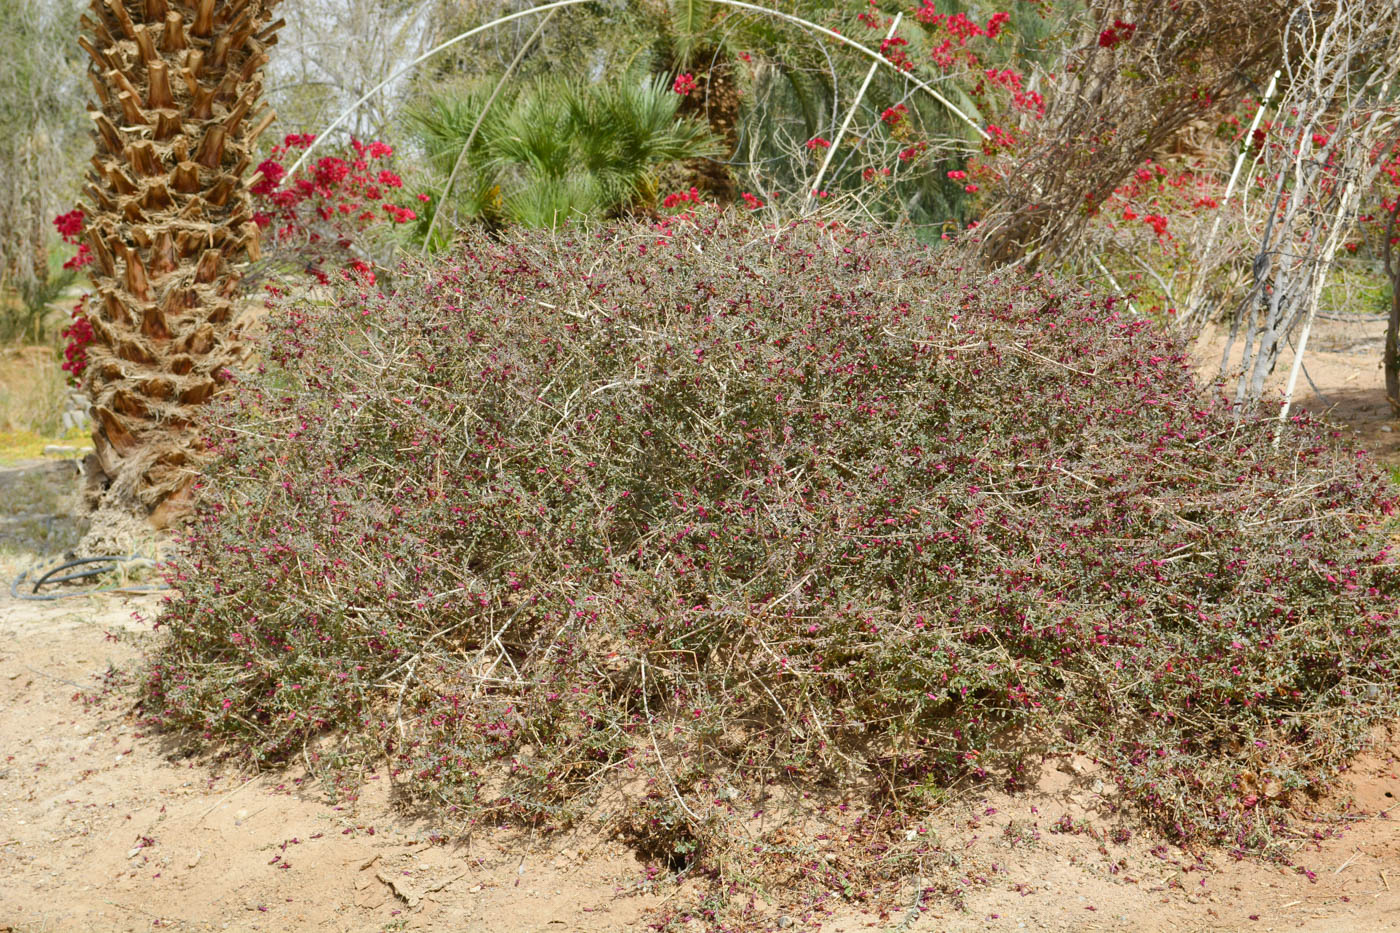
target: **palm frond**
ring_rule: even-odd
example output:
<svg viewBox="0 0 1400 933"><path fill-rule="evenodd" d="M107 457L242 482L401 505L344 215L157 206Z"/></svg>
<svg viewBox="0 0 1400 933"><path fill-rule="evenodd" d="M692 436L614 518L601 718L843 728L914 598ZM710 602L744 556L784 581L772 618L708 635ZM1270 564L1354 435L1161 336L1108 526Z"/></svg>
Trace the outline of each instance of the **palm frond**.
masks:
<svg viewBox="0 0 1400 933"><path fill-rule="evenodd" d="M465 143L482 112L489 94L484 91L473 89L450 94L439 94L407 109L405 116L410 129L422 144L434 169L445 174L451 171ZM492 135L484 125L473 141L469 161L479 161L486 156L487 141ZM492 112L498 114L511 108L513 92L505 91L494 103ZM484 124L492 121L489 113Z"/></svg>
<svg viewBox="0 0 1400 933"><path fill-rule="evenodd" d="M698 50L711 43L711 26L714 19L714 5L706 0L668 0L667 6L671 28L671 49L676 67L683 68L691 66Z"/></svg>
<svg viewBox="0 0 1400 933"><path fill-rule="evenodd" d="M596 179L585 173L574 173L563 178L535 177L516 189L505 198L504 207L506 214L517 223L529 227L555 227L571 219L578 219L599 214L603 199Z"/></svg>

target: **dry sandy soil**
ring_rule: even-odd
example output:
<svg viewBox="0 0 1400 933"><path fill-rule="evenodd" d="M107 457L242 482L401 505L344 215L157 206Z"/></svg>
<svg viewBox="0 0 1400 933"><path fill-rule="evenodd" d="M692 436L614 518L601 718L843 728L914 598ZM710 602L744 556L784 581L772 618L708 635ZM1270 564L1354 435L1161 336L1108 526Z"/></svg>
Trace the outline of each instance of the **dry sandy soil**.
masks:
<svg viewBox="0 0 1400 933"><path fill-rule="evenodd" d="M157 736L143 735L119 693L104 695L100 685L107 669L132 664L150 638L157 597L112 595L42 603L14 601L0 591L0 931L239 930L377 931L398 929L511 933L646 930L655 909L684 907L696 893L690 884L647 884L643 865L618 842L569 838L546 847L506 831L440 845L432 824L397 813L374 775L354 804L333 805L295 771L252 778L188 756ZM1036 793L962 800L928 828L977 869L962 909L947 903L881 916L841 902L824 914L802 914L772 891L755 929L990 931L1400 931L1400 812L1400 743L1399 734L1378 736L1373 752L1356 761L1334 802L1355 799L1355 819L1301 823L1294 867L1234 861L1221 852L1192 856L1138 833L1122 844L1051 830L1061 817L1095 820L1095 776L1081 763L1051 761ZM1381 392L1373 325L1345 325L1319 330L1309 354L1311 376L1366 447L1396 462L1400 444ZM1326 406L1309 390L1300 401L1316 411ZM680 920L672 929L699 931L701 922ZM8 583L17 564L0 561Z"/></svg>

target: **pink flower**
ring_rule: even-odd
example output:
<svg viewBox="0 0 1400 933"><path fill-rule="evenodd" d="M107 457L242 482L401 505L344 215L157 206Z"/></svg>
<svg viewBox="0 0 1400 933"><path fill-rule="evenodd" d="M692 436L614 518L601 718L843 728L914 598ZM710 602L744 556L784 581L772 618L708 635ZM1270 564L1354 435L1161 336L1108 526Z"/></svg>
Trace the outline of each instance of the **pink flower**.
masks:
<svg viewBox="0 0 1400 933"><path fill-rule="evenodd" d="M947 172L947 177L952 180L958 181L966 179L967 173L962 170L951 170Z"/></svg>
<svg viewBox="0 0 1400 933"><path fill-rule="evenodd" d="M675 93L682 96L688 96L696 87L696 83L692 73L684 73L679 75L675 78L672 89Z"/></svg>
<svg viewBox="0 0 1400 933"><path fill-rule="evenodd" d="M815 150L819 148L825 149L831 147L831 142L823 137L816 136L806 142L806 147L810 150Z"/></svg>

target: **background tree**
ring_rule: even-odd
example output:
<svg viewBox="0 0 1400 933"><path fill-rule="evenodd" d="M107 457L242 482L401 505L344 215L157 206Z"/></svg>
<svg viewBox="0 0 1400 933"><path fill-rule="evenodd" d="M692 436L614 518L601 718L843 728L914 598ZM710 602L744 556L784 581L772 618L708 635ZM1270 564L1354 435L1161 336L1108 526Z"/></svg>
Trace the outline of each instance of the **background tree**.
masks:
<svg viewBox="0 0 1400 933"><path fill-rule="evenodd" d="M1295 363L1285 391L1284 410L1286 414L1319 300L1340 247L1357 224L1361 202L1374 190L1400 122L1400 6L1389 0L1340 0L1324 3L1310 1L1298 4L1284 27L1284 94L1279 107L1279 124L1271 141L1261 148L1261 177L1267 193L1267 214L1259 240L1253 246L1251 286L1234 307L1231 336L1222 358L1222 371L1238 376L1235 400L1259 399L1288 339L1296 336ZM1238 361L1230 355L1237 342L1242 350Z"/></svg>
<svg viewBox="0 0 1400 933"><path fill-rule="evenodd" d="M242 262L258 258L259 242L245 183L255 141L274 117L262 104L263 68L281 22L268 24L275 0L218 3L214 0L93 0L78 42L90 57L89 76L98 98L92 114L96 152L87 192L87 244L93 256L94 301L89 313L95 342L88 348L85 388L92 402L94 453L88 461L89 500L100 509L93 531L100 539L106 518L135 514L161 527L179 507L206 454L195 427L195 410L217 392L245 351L244 333L235 304Z"/></svg>
<svg viewBox="0 0 1400 933"><path fill-rule="evenodd" d="M302 0L281 8L288 24L280 34L279 55L268 67L269 83L267 98L278 110L279 124L290 132L319 133L339 111L408 60L425 50L433 38L442 0ZM407 79L370 98L351 118L347 133L362 140L381 139L393 126L410 83Z"/></svg>
<svg viewBox="0 0 1400 933"><path fill-rule="evenodd" d="M0 176L0 292L19 299L12 307L0 307L0 339L44 340L48 304L72 282L72 274L49 275L49 251L53 230L49 220L74 198L81 163L79 143L86 128L80 101L81 52L72 45L72 25L79 5L73 0L10 0L0 5L0 52L7 65L0 72L0 164L7 168Z"/></svg>
<svg viewBox="0 0 1400 933"><path fill-rule="evenodd" d="M1279 25L1293 5L1285 0L1214 3L1183 3L1176 0L1153 0L1132 6L1093 0L1074 40L1045 86L1047 109L1043 127L989 185L983 215L983 250L996 263L1061 258L1074 250L1091 215L1145 160L1169 147L1184 129L1263 82L1278 63L1282 42Z"/></svg>

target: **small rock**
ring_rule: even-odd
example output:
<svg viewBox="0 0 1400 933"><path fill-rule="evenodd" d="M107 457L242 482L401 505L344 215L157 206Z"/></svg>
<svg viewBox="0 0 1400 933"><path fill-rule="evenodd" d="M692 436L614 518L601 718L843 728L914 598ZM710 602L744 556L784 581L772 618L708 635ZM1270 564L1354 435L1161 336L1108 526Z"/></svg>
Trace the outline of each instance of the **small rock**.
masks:
<svg viewBox="0 0 1400 933"><path fill-rule="evenodd" d="M405 881L400 878L381 872L376 873L377 878L391 889L396 896L402 900L410 907L416 906L421 898L421 894Z"/></svg>
<svg viewBox="0 0 1400 933"><path fill-rule="evenodd" d="M781 929L787 929L793 925L793 920L785 915L779 917L777 921L777 926Z"/></svg>
<svg viewBox="0 0 1400 933"><path fill-rule="evenodd" d="M1393 429L1389 424L1380 426L1380 431L1384 432L1389 433L1393 432Z"/></svg>
<svg viewBox="0 0 1400 933"><path fill-rule="evenodd" d="M191 859L187 862L187 867L192 869L197 866L202 856L202 851L197 851Z"/></svg>

